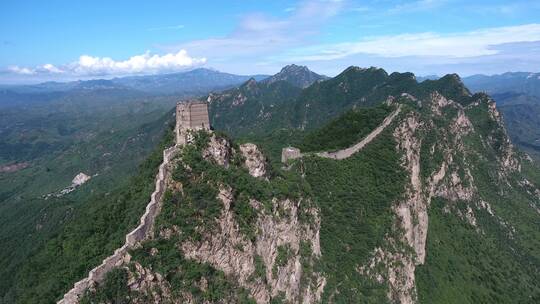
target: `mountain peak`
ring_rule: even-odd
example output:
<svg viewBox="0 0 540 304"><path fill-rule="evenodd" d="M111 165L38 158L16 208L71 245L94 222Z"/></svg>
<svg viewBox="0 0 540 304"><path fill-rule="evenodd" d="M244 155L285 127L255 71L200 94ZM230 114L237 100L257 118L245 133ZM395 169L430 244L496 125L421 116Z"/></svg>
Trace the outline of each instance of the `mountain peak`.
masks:
<svg viewBox="0 0 540 304"><path fill-rule="evenodd" d="M241 87L245 87L249 89L253 89L257 85L257 81L252 77L250 79L243 84L242 85Z"/></svg>
<svg viewBox="0 0 540 304"><path fill-rule="evenodd" d="M375 67L364 68L356 66L348 66L343 72L338 75L361 75L365 74L366 75L379 74L383 75L388 76L388 74L384 69Z"/></svg>
<svg viewBox="0 0 540 304"><path fill-rule="evenodd" d="M320 75L310 70L305 66L295 65L297 64L292 64L286 66L282 68L280 72L270 77L263 82L270 84L279 81L285 81L293 85L301 88L305 88L317 81L327 79L327 77L323 75Z"/></svg>
<svg viewBox="0 0 540 304"><path fill-rule="evenodd" d="M306 67L308 66L304 66L293 64L292 64L284 66L281 70L280 73L284 73L299 72L312 72Z"/></svg>

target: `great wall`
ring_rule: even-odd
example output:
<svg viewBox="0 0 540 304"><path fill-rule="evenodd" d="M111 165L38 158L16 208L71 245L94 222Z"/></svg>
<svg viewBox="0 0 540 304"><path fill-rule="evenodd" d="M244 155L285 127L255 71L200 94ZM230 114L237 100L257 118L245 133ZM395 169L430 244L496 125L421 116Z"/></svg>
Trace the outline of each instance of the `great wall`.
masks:
<svg viewBox="0 0 540 304"><path fill-rule="evenodd" d="M87 289L95 286L103 281L106 274L114 268L122 265L128 256L128 251L139 243L152 237L153 226L156 218L161 208L161 200L166 188L167 180L170 175L171 163L177 152L179 147L189 142L192 130L210 130L207 104L203 102L193 101L177 103L176 110L175 145L163 150L163 161L160 165L156 178L154 191L144 213L140 219L140 224L126 236L124 245L116 250L112 255L104 259L102 263L90 271L87 277L75 283L73 288L56 304L76 304ZM396 116L400 113L402 106L398 105L396 109L375 129L363 139L351 147L332 152L302 153L298 149L290 147L282 149L282 160L285 164L289 160L311 155L339 160L347 158L359 151L380 134L386 127L390 125Z"/></svg>
<svg viewBox="0 0 540 304"><path fill-rule="evenodd" d="M155 189L146 208L145 212L140 219L140 224L126 236L124 245L116 250L112 255L103 260L101 264L90 271L87 277L75 283L73 288L64 295L64 297L56 304L76 304L87 289L92 287L100 283L104 280L106 274L114 268L123 264L129 250L137 244L151 237L155 220L161 209L161 199L165 191L167 178L170 176L170 165L179 147L189 141L189 130L193 130L210 129L207 106L206 103L194 101L177 103L176 110L175 145L164 150L163 153L163 162L160 164L155 183Z"/></svg>
<svg viewBox="0 0 540 304"><path fill-rule="evenodd" d="M333 159L338 160L346 159L361 150L381 133L384 129L390 125L395 118L400 112L403 106L400 103L395 110L391 114L385 118L381 124L371 132L363 139L352 146L341 150L329 152L328 151L312 153L303 153L298 149L293 147L289 147L283 148L282 153L281 159L283 163L287 163L290 160L301 158L306 156L310 156L315 155L320 157Z"/></svg>

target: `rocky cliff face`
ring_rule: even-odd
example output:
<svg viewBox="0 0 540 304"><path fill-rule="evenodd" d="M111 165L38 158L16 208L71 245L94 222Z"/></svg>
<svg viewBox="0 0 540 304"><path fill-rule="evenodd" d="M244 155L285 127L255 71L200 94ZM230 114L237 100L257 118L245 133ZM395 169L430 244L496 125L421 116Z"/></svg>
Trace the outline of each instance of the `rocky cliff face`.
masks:
<svg viewBox="0 0 540 304"><path fill-rule="evenodd" d="M319 301L325 286L325 276L313 268L321 256L319 233L320 229L319 211L308 195L300 191L292 193L279 192L278 185L288 181L283 180L277 181L267 176L266 158L255 144L232 145L227 139L203 131L194 135L193 143L184 145L174 161L175 168L168 184L168 190L163 203L163 212L157 220L154 240L131 252L124 262L123 267L127 274L128 297L135 303L153 302L196 303L210 299L214 302L237 302L243 299L251 299L257 303L269 303L276 300L298 303L314 303ZM219 297L212 300L212 293L220 288ZM216 275L223 281L221 285L216 285ZM184 274L193 271L192 276Z"/></svg>
<svg viewBox="0 0 540 304"><path fill-rule="evenodd" d="M479 151L470 146L470 137L479 136L466 112L474 113L481 107L488 108L486 114L494 127L487 138L479 137L480 144L497 152L495 157L500 179L520 169L519 160L504 130L501 119L493 101L483 95L466 107L435 92L425 101L423 107L430 109L422 115L414 110L405 115L395 129L393 134L397 144L397 152L403 154L402 165L409 176L404 198L395 204L393 209L396 216L393 235L387 237L385 246L375 249L369 262L360 268L361 272L380 282L385 282L389 285L388 298L398 303L414 303L418 301L415 280L415 267L425 263L427 235L429 231L428 211L433 198L441 198L446 201L445 212L454 214L482 233L475 215L485 209L492 217L496 217L502 227L507 229L507 224L494 213L489 202L483 200L478 191L471 169ZM466 203L464 210L458 207L458 202ZM405 96L412 101L416 100L413 96Z"/></svg>
<svg viewBox="0 0 540 304"><path fill-rule="evenodd" d="M247 197L249 207L254 213L248 235L240 228L239 220L243 220L234 212L234 205L238 203L235 185L219 184L217 197L222 206L213 229L203 232L200 240L189 240L179 245L185 257L209 264L233 278L246 289L257 303L269 303L271 299L283 295L287 301L312 303L320 298L324 284L324 277L320 274L303 273L302 263L309 263L320 256L319 234L320 222L316 208L310 207L311 203L302 198L271 199L266 206L255 198ZM262 178L266 173L266 160L255 144L246 143L232 153L241 153L243 160L242 165L253 178ZM207 155L206 151L231 151L230 144L227 140L211 136L207 147L203 152L203 156ZM231 161L231 153L211 153L213 163L226 168ZM302 222L299 218L299 208L312 219L311 223ZM307 253L300 253L301 246L308 246L311 251Z"/></svg>
<svg viewBox="0 0 540 304"><path fill-rule="evenodd" d="M211 265L238 280L239 284L248 290L257 303L269 303L271 299L283 294L286 301L295 302L315 303L320 297L326 280L320 273L313 274L303 273L303 263L310 263L310 259L316 259L321 255L318 236L320 225L316 209L310 210L315 221L312 225L300 224L298 216L298 209L303 202L287 200L282 201L272 200L274 210L265 211L261 203L254 200L249 202L261 213L257 219L254 228L257 235L254 240L249 240L241 231L237 222L231 205L235 203L231 188L222 188L218 196L223 205L223 210L218 220L218 227L216 231L199 242L186 242L180 245L185 256ZM312 249L306 256L302 256L301 246L308 246ZM257 267L261 267L265 270L257 274ZM300 285L302 281L307 282L305 286Z"/></svg>
<svg viewBox="0 0 540 304"><path fill-rule="evenodd" d="M255 144L247 143L239 146L240 150L245 160L245 165L249 172L249 174L255 177L262 177L266 175L267 171L267 165L265 157Z"/></svg>
<svg viewBox="0 0 540 304"><path fill-rule="evenodd" d="M529 226L518 221L522 216L532 223L538 219L540 200L538 185L521 172L526 164L509 140L494 102L484 94L471 95L459 85L457 98L435 91L418 96L406 93L384 99L397 109L381 125L367 133L370 138L358 149L343 158L328 158L315 154L292 160L286 171L270 170L266 157L256 144L237 145L224 137L202 131L193 134L193 140L184 146L172 162L174 168L167 183L162 212L156 220L154 239L131 251L122 265L126 275L122 284L127 287L125 297L136 303L228 303L248 301L259 303L336 303L344 301L389 301L393 303L435 303L449 298L445 295L433 294L433 290L443 289L457 281L473 285L472 296L452 295L452 299L461 297L472 303L478 290L488 290L482 299L501 300L494 291L510 286L509 280L493 289L496 280L505 280L499 269L517 269L524 283L518 286L526 299L534 296L536 277L527 270L539 268L533 248L538 242ZM474 268L473 279L482 274L494 282L487 284L468 279L458 261L466 268ZM472 260L469 249L484 257ZM439 285L426 288L426 278ZM451 229L451 240L445 239L445 230ZM395 187L386 187L386 182L395 182ZM441 271L445 278L436 277Z"/></svg>

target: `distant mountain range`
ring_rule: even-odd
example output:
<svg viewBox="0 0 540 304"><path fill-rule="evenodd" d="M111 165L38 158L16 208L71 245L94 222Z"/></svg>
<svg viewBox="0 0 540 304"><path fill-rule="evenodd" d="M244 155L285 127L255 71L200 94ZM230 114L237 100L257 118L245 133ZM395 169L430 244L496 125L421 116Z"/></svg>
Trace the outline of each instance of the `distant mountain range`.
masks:
<svg viewBox="0 0 540 304"><path fill-rule="evenodd" d="M540 97L540 73L520 72L508 72L503 74L493 75L484 75L480 74L464 77L462 79L463 83L473 92L485 92L492 95L500 94L515 93L532 96ZM435 80L441 77L435 75L429 75L425 76L416 76L418 83L426 80Z"/></svg>
<svg viewBox="0 0 540 304"><path fill-rule="evenodd" d="M155 75L131 76L109 79L82 80L69 82L46 82L33 85L0 85L0 92L8 91L18 93L41 93L62 92L74 90L108 90L112 89L135 90L154 94L204 93L214 90L227 89L241 84L252 78L257 81L263 81L268 84L284 80L297 87L305 88L318 81L330 79L329 77L310 71L307 67L293 64L284 67L280 72L274 75L238 75L205 68L200 68L184 72ZM485 92L489 94L498 94L511 92L540 97L540 73L516 72L510 72L498 75L475 75L462 78L463 83L473 92ZM416 76L416 81L421 82L428 80L435 80L441 77L435 75Z"/></svg>
<svg viewBox="0 0 540 304"><path fill-rule="evenodd" d="M540 73L516 72L510 72L502 74L489 76L483 75L475 75L463 78L464 82L470 90L475 92L484 91L489 94L497 94L509 92L521 93L540 97Z"/></svg>
<svg viewBox="0 0 540 304"><path fill-rule="evenodd" d="M509 72L503 74L490 76L482 75L475 75L463 78L464 82L471 91L476 92L485 92L491 95L496 102L498 107L501 111L510 136L515 144L535 158L540 160L540 73L516 72Z"/></svg>
<svg viewBox="0 0 540 304"><path fill-rule="evenodd" d="M171 94L194 95L203 94L213 90L220 90L232 87L240 84L252 78L258 80L262 80L270 76L267 75L237 75L204 68L191 70L191 71L167 74L122 77L108 80L102 79L66 82L48 82L32 85L27 85L5 86L0 87L0 91L9 91L17 93L40 93L63 92L78 90L135 90L152 94Z"/></svg>
<svg viewBox="0 0 540 304"><path fill-rule="evenodd" d="M436 82L440 77L435 75L417 76L411 73L394 73L390 75L377 68L364 69L352 67L333 78L315 73L306 67L292 64L284 67L276 75L237 75L204 68L178 73L66 82L47 82L34 85L0 86L0 108L35 105L62 99L67 102L81 100L103 100L169 95L177 99L200 96L213 92L210 99L218 101L211 108L211 112L216 114L216 125L233 133L248 131L255 134L258 128L267 129L268 125L305 124L306 128L312 120L323 120L338 114L332 111L342 108L342 103L347 104L345 108L362 105L368 106L405 85L412 89L419 82L426 88L444 82ZM472 92L486 92L496 100L509 126L509 133L516 143L533 155L540 154L540 131L530 127L540 125L540 73L511 72L493 76L479 75L465 77L459 81L450 81L450 88L467 86L460 89ZM355 90L364 91L365 87L376 83L378 88L367 96L359 96ZM318 101L323 95L334 102L328 107L322 107ZM290 107L295 103L305 111L298 111ZM296 116L301 114L306 117L290 117L293 110Z"/></svg>
<svg viewBox="0 0 540 304"><path fill-rule="evenodd" d="M181 93L191 92L196 94L202 92L207 92L213 90L226 88L238 85L252 78L258 81L270 77L267 75L237 75L204 68L200 68L191 71L179 73L158 75L138 76L125 77L112 79L115 84L121 85L146 92L155 93L170 93L168 94L183 92Z"/></svg>

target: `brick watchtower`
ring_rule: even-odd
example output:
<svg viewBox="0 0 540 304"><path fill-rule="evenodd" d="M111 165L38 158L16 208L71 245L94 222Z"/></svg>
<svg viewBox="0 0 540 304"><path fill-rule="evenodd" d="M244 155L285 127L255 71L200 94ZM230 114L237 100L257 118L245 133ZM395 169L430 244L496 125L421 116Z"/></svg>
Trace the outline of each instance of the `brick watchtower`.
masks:
<svg viewBox="0 0 540 304"><path fill-rule="evenodd" d="M175 131L177 144L185 144L188 139L188 130L210 130L210 127L207 102L198 101L184 101L182 102L178 102L176 108L176 126Z"/></svg>

